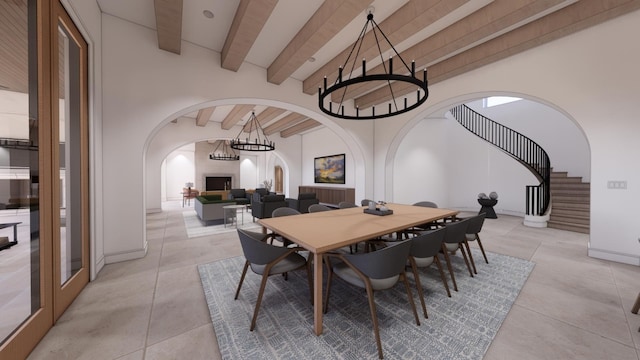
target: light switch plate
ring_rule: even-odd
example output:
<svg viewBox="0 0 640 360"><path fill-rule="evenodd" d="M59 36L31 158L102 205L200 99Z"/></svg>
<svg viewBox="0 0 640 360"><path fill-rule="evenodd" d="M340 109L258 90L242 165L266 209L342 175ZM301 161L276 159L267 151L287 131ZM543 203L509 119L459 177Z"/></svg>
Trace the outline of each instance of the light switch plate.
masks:
<svg viewBox="0 0 640 360"><path fill-rule="evenodd" d="M626 189L627 187L627 182L625 181L619 180L617 181L608 181L607 184L607 188L610 189Z"/></svg>

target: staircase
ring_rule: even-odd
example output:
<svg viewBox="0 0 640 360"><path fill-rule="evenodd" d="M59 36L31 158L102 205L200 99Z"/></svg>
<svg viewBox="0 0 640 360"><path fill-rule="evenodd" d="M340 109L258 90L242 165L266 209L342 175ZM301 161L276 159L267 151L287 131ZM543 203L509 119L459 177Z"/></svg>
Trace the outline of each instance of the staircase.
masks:
<svg viewBox="0 0 640 360"><path fill-rule="evenodd" d="M590 230L590 184L583 182L581 177L569 177L566 172L559 172L551 171L550 185L552 204L552 209L547 227L558 229L588 234Z"/></svg>
<svg viewBox="0 0 640 360"><path fill-rule="evenodd" d="M463 104L450 109L451 113L457 122L472 133L495 146L526 167L540 181L540 185L526 185L526 200L525 213L529 216L540 217L545 216L549 207L551 194L550 189L550 176L551 170L549 157L542 147L529 138L476 112L467 106Z"/></svg>

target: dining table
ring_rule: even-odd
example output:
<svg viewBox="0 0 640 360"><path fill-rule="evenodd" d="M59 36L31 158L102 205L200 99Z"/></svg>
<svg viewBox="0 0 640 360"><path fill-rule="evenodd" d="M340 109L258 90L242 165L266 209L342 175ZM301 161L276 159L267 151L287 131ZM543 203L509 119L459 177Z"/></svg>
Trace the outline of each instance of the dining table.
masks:
<svg viewBox="0 0 640 360"><path fill-rule="evenodd" d="M433 208L393 203L389 203L385 205L392 213L383 216L383 212L365 213L366 207L360 207L340 209L289 216L259 219L258 223L264 228L280 235L309 251L313 256L313 272L314 282L313 286L314 328L315 335L321 335L323 330L322 295L323 273L322 269L323 259L323 254L348 246L389 234L393 234L415 226L456 216L458 211L441 208Z"/></svg>

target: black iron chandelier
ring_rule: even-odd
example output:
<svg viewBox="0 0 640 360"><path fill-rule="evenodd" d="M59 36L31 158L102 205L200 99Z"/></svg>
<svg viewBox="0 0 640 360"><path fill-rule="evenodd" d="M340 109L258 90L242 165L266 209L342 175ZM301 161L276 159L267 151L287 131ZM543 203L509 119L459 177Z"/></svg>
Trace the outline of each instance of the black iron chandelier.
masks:
<svg viewBox="0 0 640 360"><path fill-rule="evenodd" d="M237 161L241 158L233 149L229 147L227 140L219 140L217 145L209 156L210 160L231 161ZM222 149L219 148L222 146Z"/></svg>
<svg viewBox="0 0 640 360"><path fill-rule="evenodd" d="M253 110L245 126L242 127L236 138L230 141L230 146L232 149L249 151L270 151L275 150L275 143L269 140L255 115ZM246 128L249 136L241 140L241 135Z"/></svg>
<svg viewBox="0 0 640 360"><path fill-rule="evenodd" d="M324 113L334 117L351 120L366 120L384 118L404 113L416 108L425 102L429 95L426 69L424 69L422 79L415 77L415 62L411 62L411 68L405 62L373 19L373 13L370 7L367 16L367 20L358 38L355 42L343 66L339 68L338 76L333 85L327 88L327 77L324 78L324 86L319 88L319 107ZM388 86L392 98L386 112L377 111L373 105L366 115L356 106L352 112L345 113L344 102L348 87L360 83L381 84ZM366 74L366 60L362 59L362 75L357 77L354 73L359 55L369 24L371 24L371 30L375 39L384 73L376 74ZM417 95L415 101L405 98L399 106L392 87L392 82L400 82L412 84L417 88ZM404 66L402 73L409 72L409 75L393 74L393 57L389 57L388 63L385 63L380 45L380 38L384 38L395 55ZM348 65L351 60L351 69L347 79L343 79L343 71ZM332 93L338 94L339 101L335 105L331 98ZM328 106L324 99L329 96ZM352 59L353 51L357 52Z"/></svg>

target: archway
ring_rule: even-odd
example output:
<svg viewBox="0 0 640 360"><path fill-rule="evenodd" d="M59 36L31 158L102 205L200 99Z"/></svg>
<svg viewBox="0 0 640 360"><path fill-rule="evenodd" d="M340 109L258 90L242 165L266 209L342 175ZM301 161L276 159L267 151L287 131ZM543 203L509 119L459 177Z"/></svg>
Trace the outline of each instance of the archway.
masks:
<svg viewBox="0 0 640 360"><path fill-rule="evenodd" d="M589 181L591 164L589 143L583 131L569 114L549 102L525 94L492 92L470 94L454 98L432 106L414 118L402 128L392 142L385 160L385 172L387 177L386 198L399 202L413 201L416 196L423 196L417 200L433 200L446 206L462 210L478 211L479 207L476 201L478 193L499 190L501 199L498 210L506 214L524 216L524 186L537 184L537 180L510 157L468 132L447 114L449 108L462 103L478 108L480 113L530 137L540 144L550 155L553 167ZM497 95L524 98L521 102L496 107L492 109L484 108L481 99ZM399 175L406 174L410 169L411 177ZM412 188L411 194L405 191ZM422 187L417 185L418 178Z"/></svg>

